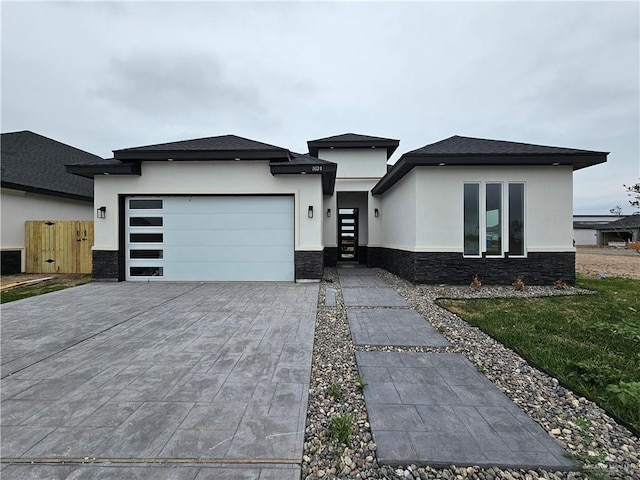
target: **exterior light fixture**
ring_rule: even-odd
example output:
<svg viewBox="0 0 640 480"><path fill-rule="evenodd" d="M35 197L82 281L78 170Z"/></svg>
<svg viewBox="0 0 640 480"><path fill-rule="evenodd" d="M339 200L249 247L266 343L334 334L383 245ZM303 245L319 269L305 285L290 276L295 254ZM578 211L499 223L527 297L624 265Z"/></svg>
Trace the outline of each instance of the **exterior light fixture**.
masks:
<svg viewBox="0 0 640 480"><path fill-rule="evenodd" d="M327 217L331 217L331 210L329 207L327 210Z"/></svg>
<svg viewBox="0 0 640 480"><path fill-rule="evenodd" d="M445 166L445 164L446 163L442 162L437 165L439 166Z"/></svg>
<svg viewBox="0 0 640 480"><path fill-rule="evenodd" d="M379 212L378 208L375 208L374 211L374 215L376 218L379 217Z"/></svg>
<svg viewBox="0 0 640 480"><path fill-rule="evenodd" d="M97 209L97 218L102 218L102 219L106 218L106 206L102 206Z"/></svg>
<svg viewBox="0 0 640 480"><path fill-rule="evenodd" d="M313 218L313 206L309 206L308 209L308 218Z"/></svg>
<svg viewBox="0 0 640 480"><path fill-rule="evenodd" d="M556 162L552 163L552 166L559 166L560 164L559 162Z"/></svg>

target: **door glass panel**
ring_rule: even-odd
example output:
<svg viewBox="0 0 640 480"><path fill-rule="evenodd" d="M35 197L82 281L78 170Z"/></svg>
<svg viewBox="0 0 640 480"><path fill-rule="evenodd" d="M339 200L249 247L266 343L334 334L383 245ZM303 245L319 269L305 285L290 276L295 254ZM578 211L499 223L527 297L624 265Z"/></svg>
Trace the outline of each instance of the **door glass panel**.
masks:
<svg viewBox="0 0 640 480"><path fill-rule="evenodd" d="M129 221L130 226L163 226L163 217L130 217Z"/></svg>

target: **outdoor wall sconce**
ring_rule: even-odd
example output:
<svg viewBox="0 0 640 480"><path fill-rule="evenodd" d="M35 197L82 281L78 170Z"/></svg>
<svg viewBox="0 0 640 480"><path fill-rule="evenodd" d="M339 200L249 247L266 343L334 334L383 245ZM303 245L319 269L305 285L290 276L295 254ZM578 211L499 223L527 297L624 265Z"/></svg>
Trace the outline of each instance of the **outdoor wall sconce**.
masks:
<svg viewBox="0 0 640 480"><path fill-rule="evenodd" d="M331 217L331 209L329 209L331 208L327 209L327 217Z"/></svg>
<svg viewBox="0 0 640 480"><path fill-rule="evenodd" d="M309 206L308 209L308 218L313 218L313 206Z"/></svg>
<svg viewBox="0 0 640 480"><path fill-rule="evenodd" d="M102 219L106 218L106 206L102 206L97 209L97 218L102 218Z"/></svg>
<svg viewBox="0 0 640 480"><path fill-rule="evenodd" d="M374 210L374 215L377 219L379 216L379 211L376 207Z"/></svg>

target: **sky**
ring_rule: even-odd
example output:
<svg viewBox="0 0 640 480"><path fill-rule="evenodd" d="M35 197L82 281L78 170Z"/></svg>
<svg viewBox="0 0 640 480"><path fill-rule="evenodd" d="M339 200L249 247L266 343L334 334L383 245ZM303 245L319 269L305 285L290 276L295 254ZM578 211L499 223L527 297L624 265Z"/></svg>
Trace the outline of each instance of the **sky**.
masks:
<svg viewBox="0 0 640 480"><path fill-rule="evenodd" d="M404 152L456 135L610 152L607 163L574 172L574 214L606 214L619 204L623 213L633 213L623 186L640 182L640 2L248 2L1 2L1 132L29 130L109 159L116 149L188 139L233 134L305 153L306 141L349 132L401 140L392 163Z"/></svg>

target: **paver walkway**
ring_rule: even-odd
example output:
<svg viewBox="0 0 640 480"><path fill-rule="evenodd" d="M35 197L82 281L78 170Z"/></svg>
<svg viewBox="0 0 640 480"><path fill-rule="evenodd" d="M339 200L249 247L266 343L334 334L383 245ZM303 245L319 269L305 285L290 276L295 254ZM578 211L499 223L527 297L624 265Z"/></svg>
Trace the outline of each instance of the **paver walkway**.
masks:
<svg viewBox="0 0 640 480"><path fill-rule="evenodd" d="M463 355L444 353L413 353L358 351L355 355L359 370L367 384L363 392L374 439L378 447L376 456L381 464L399 465L414 464L438 467L478 465L509 468L565 470L573 468L575 463L566 458L561 446L474 367ZM418 313L408 308L397 308L402 298L390 287L379 284L382 279L372 276L372 271L360 268L339 269L339 276L343 294L346 306L373 307L378 308L347 308L347 316L355 345L404 346L445 346L449 343Z"/></svg>
<svg viewBox="0 0 640 480"><path fill-rule="evenodd" d="M239 478L273 478L298 479L300 472L318 290L318 284L238 283L172 284L160 283L94 283L1 306L2 316L2 475L8 478L74 478L79 474L104 478ZM79 461L97 458L103 465L40 465L47 461ZM11 459L36 465L7 464Z"/></svg>

